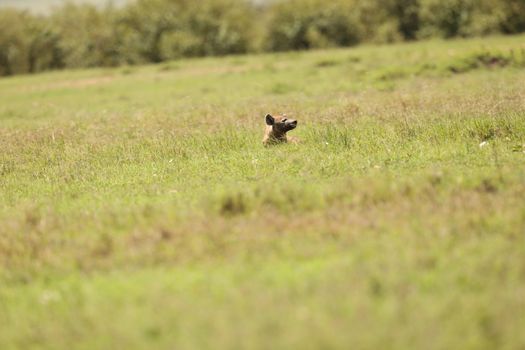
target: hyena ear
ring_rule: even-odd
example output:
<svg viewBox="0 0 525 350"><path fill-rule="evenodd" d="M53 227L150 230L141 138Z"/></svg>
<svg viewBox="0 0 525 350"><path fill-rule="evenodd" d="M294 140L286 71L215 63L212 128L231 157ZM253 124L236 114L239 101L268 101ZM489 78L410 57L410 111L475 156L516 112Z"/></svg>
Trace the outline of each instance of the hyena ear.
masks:
<svg viewBox="0 0 525 350"><path fill-rule="evenodd" d="M275 120L274 120L273 116L272 116L269 114L267 114L265 118L266 120L266 124L270 126L274 124Z"/></svg>

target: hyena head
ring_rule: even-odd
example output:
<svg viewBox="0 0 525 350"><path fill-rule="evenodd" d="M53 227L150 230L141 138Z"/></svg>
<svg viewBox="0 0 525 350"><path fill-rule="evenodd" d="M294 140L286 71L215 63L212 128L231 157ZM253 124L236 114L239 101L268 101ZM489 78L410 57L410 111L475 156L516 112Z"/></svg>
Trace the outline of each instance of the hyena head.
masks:
<svg viewBox="0 0 525 350"><path fill-rule="evenodd" d="M276 138L277 137L285 136L286 133L296 128L297 124L297 120L288 119L286 115L278 115L274 116L267 114L265 118L266 119L266 123L272 130L272 132Z"/></svg>

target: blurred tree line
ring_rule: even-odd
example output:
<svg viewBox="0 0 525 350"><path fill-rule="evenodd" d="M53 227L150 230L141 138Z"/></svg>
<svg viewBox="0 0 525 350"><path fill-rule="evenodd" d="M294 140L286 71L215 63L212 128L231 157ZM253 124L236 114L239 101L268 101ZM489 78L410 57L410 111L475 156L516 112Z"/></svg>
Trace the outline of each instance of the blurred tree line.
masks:
<svg viewBox="0 0 525 350"><path fill-rule="evenodd" d="M162 61L185 57L220 55L253 52L297 50L355 45L364 42L392 42L434 37L446 38L488 35L498 33L508 34L525 32L525 0L281 0L262 3L245 0L137 0L122 8L67 4L57 8L48 16L34 15L24 11L9 9L0 9L0 76L71 67L111 66Z"/></svg>

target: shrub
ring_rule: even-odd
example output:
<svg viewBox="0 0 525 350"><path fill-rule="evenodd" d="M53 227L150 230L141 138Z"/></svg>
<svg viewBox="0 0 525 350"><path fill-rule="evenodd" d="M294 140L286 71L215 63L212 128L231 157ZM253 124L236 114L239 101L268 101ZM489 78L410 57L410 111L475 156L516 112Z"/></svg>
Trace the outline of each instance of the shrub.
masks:
<svg viewBox="0 0 525 350"><path fill-rule="evenodd" d="M290 1L280 2L270 7L270 16L267 26L266 48L271 51L296 50L335 46L347 46L357 44L361 39L360 28L351 1L336 0L329 2L318 0L292 0Z"/></svg>
<svg viewBox="0 0 525 350"><path fill-rule="evenodd" d="M472 13L472 0L423 0L421 4L420 15L423 25L419 34L424 37L432 37L436 36L441 37L448 38L464 34L464 30L468 25L471 19Z"/></svg>
<svg viewBox="0 0 525 350"><path fill-rule="evenodd" d="M499 11L501 14L499 25L501 32L508 34L520 33L525 31L525 0L501 0L499 1L494 1L494 5L498 5Z"/></svg>
<svg viewBox="0 0 525 350"><path fill-rule="evenodd" d="M363 42L391 42L432 37L480 36L496 33L512 34L525 31L525 0L283 0L262 2L247 0L136 0L121 8L107 7L102 9L91 5L65 4L46 17L32 15L24 11L0 9L0 76L66 67L88 67L157 62L184 57L235 54L248 52L297 50L354 45Z"/></svg>
<svg viewBox="0 0 525 350"><path fill-rule="evenodd" d="M28 42L29 40L26 26L24 23L33 19L26 13L13 10L4 10L0 12L0 75L8 75L20 73L24 73L28 71L28 62L27 58L28 52Z"/></svg>
<svg viewBox="0 0 525 350"><path fill-rule="evenodd" d="M178 1L160 0L139 0L127 6L122 12L117 22L117 31L122 41L122 45L120 52L125 59L127 63L158 62L163 61L162 48L163 37L181 26L181 17L188 2L183 0Z"/></svg>
<svg viewBox="0 0 525 350"><path fill-rule="evenodd" d="M447 38L458 36L464 37L485 35L502 32L503 26L506 26L509 20L508 16L505 12L506 4L510 0L422 0L420 11L420 16L422 27L419 33L420 37L433 37L435 36ZM522 13L519 17L525 17L525 12Z"/></svg>
<svg viewBox="0 0 525 350"><path fill-rule="evenodd" d="M53 25L53 29L59 37L59 47L63 57L65 67L85 67L108 66L117 65L124 62L118 52L119 46L119 37L115 32L115 26L116 10L111 8L100 10L92 5L76 5L68 3L54 12L50 19Z"/></svg>
<svg viewBox="0 0 525 350"><path fill-rule="evenodd" d="M155 62L186 56L196 56L219 55L234 53L244 53L248 51L253 20L251 10L247 3L241 0L211 0L195 2L184 0L142 0L126 8L120 22L120 33L124 40L124 56L129 57L130 63L138 61Z"/></svg>

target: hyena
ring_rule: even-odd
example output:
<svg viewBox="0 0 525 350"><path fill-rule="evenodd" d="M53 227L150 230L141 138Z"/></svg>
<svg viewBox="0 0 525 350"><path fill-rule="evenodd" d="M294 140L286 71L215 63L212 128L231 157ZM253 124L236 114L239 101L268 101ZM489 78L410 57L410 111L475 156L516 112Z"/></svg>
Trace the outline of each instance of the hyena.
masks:
<svg viewBox="0 0 525 350"><path fill-rule="evenodd" d="M286 133L296 128L297 124L297 120L289 119L284 115L278 115L274 116L267 114L265 118L266 122L266 128L263 140L263 144L266 146L281 143L288 143L286 142L296 143L299 141L292 137L288 137Z"/></svg>

